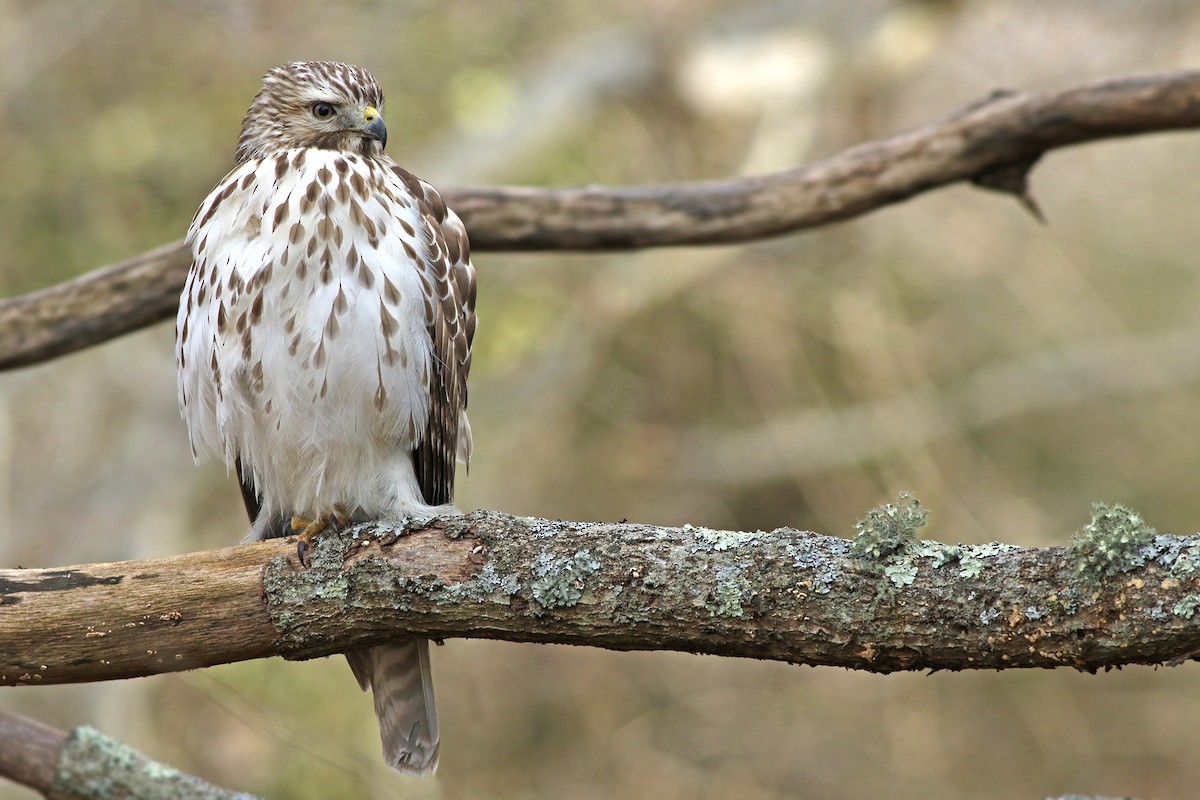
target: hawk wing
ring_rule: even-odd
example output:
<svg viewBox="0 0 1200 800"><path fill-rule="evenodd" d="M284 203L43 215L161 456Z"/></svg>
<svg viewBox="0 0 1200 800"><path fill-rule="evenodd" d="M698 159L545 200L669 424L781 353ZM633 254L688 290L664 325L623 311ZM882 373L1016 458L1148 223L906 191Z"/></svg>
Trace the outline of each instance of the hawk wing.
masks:
<svg viewBox="0 0 1200 800"><path fill-rule="evenodd" d="M465 412L467 404L467 381L471 360L471 349L476 323L476 273L471 263L468 238L461 220L446 206L436 189L401 167L395 166L395 172L418 203L428 247L426 257L417 259L425 300L426 325L432 343L431 374L429 379L430 409L425 429L413 451L415 475L425 500L430 506L453 502L455 462L460 460L468 464L472 447L470 426Z"/></svg>

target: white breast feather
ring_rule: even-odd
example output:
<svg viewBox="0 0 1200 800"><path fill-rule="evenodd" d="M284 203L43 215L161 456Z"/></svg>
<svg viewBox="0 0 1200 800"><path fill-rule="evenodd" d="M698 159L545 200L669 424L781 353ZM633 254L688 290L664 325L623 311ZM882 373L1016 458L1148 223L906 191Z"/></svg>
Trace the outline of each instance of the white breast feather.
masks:
<svg viewBox="0 0 1200 800"><path fill-rule="evenodd" d="M315 515L337 504L373 515L408 513L423 506L408 453L423 430L429 413L430 344L422 283L407 247L420 258L429 251L419 214L402 182L385 166L333 151L307 150L298 169L296 149L240 165L221 182L202 205L187 235L194 259L178 321L179 398L197 460L218 456L230 467L238 455L263 496L264 514ZM340 165L369 175L387 190L358 192ZM289 167L277 170L279 158L289 159Z"/></svg>

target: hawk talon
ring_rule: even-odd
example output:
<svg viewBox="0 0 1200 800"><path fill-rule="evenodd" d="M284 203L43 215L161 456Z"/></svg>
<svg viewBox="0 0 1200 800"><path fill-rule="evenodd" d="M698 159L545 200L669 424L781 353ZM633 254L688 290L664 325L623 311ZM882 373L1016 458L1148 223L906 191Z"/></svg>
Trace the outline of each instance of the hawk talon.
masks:
<svg viewBox="0 0 1200 800"><path fill-rule="evenodd" d="M301 564L307 567L308 563L305 559L305 552L309 549L316 538L327 530L338 532L346 525L346 519L336 512L323 512L315 518L310 520L299 516L293 516L285 527L291 533L298 532L297 555Z"/></svg>

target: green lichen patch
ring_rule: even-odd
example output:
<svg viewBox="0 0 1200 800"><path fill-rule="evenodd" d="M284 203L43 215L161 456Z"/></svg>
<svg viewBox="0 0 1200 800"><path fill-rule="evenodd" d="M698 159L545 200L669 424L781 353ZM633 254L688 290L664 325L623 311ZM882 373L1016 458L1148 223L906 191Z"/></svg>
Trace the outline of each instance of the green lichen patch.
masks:
<svg viewBox="0 0 1200 800"><path fill-rule="evenodd" d="M684 525L682 530L695 536L696 544L691 547L692 552L723 552L758 542L761 532L748 532L716 530L688 525Z"/></svg>
<svg viewBox="0 0 1200 800"><path fill-rule="evenodd" d="M752 585L741 575L742 569L739 565L730 565L719 570L717 574L717 583L713 594L705 603L706 609L714 616L742 618L746 616L743 601L749 598L753 590Z"/></svg>
<svg viewBox="0 0 1200 800"><path fill-rule="evenodd" d="M569 558L558 559L548 553L543 552L537 558L532 571L533 578L529 586L535 615L540 615L549 609L574 606L582 597L586 579L601 567L587 549L579 551Z"/></svg>
<svg viewBox="0 0 1200 800"><path fill-rule="evenodd" d="M917 554L921 556L933 559L935 567L939 568L951 564L960 563L963 557L963 549L961 545L951 545L930 541L921 541Z"/></svg>
<svg viewBox="0 0 1200 800"><path fill-rule="evenodd" d="M883 575L888 578L896 588L902 588L911 585L915 580L917 573L917 567L914 561L910 559L897 559L883 568Z"/></svg>
<svg viewBox="0 0 1200 800"><path fill-rule="evenodd" d="M975 578L981 573L983 564L973 548L961 545L949 545L938 542L921 540L915 550L914 555L932 559L935 569L957 564L959 577Z"/></svg>
<svg viewBox="0 0 1200 800"><path fill-rule="evenodd" d="M1145 565L1148 551L1156 536L1154 529L1147 526L1139 514L1119 504L1110 505L1095 503L1092 508L1092 520L1079 532L1073 536L1068 546L1075 559L1078 572L1090 579L1096 579L1130 571Z"/></svg>
<svg viewBox="0 0 1200 800"><path fill-rule="evenodd" d="M1180 599L1174 606L1172 610L1176 616L1181 616L1188 619L1192 618L1200 606L1200 595L1190 594Z"/></svg>
<svg viewBox="0 0 1200 800"><path fill-rule="evenodd" d="M897 495L895 502L882 505L871 510L864 519L855 524L858 533L851 543L851 552L874 563L875 570L889 581L892 586L885 584L880 587L881 598L889 597L892 591L911 585L916 580L917 568L914 559L921 554L921 547L915 533L926 523L927 511L921 508L919 501L908 492L902 492Z"/></svg>
<svg viewBox="0 0 1200 800"><path fill-rule="evenodd" d="M921 508L919 501L908 492L902 492L897 495L895 502L878 506L870 511L864 519L855 524L856 536L852 542L852 552L858 555L878 559L884 559L903 553L916 543L916 531L925 525L928 511Z"/></svg>
<svg viewBox="0 0 1200 800"><path fill-rule="evenodd" d="M979 577L983 570L985 559L1007 553L1018 548L1014 546L995 542L977 545L950 545L929 541L921 541L916 551L916 555L933 559L936 568L957 564L959 577L971 579Z"/></svg>
<svg viewBox="0 0 1200 800"><path fill-rule="evenodd" d="M965 554L958 560L959 568L959 576L963 578L973 579L979 577L982 572L983 567L983 563L980 559L967 554Z"/></svg>

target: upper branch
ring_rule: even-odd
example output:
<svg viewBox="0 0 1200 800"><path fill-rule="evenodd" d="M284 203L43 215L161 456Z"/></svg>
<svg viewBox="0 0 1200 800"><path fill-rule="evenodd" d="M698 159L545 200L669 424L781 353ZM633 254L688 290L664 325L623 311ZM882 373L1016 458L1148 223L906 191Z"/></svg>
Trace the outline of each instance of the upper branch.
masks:
<svg viewBox="0 0 1200 800"><path fill-rule="evenodd" d="M950 547L912 538L853 549L848 540L792 530L741 532L619 524L555 522L484 511L396 527L368 525L321 537L306 568L296 561L294 543L277 540L170 558L47 570L0 570L0 685L42 684L124 678L272 655L306 659L413 635L589 645L621 650L673 650L875 671L1070 666L1087 671L1129 664L1178 662L1200 654L1200 538L1122 532L1079 555L1065 547L1027 549L1004 545Z"/></svg>
<svg viewBox="0 0 1200 800"><path fill-rule="evenodd" d="M593 250L742 242L802 230L857 216L934 188L965 180L1027 198L1025 174L1042 154L1056 148L1113 137L1200 126L1200 70L1093 83L1050 93L998 93L911 131L856 147L797 169L742 179L619 188L594 186L562 189L472 188L444 191L445 200L462 216L476 250ZM0 302L0 370L34 364L128 333L174 314L190 260L182 244L176 243L60 285Z"/></svg>

